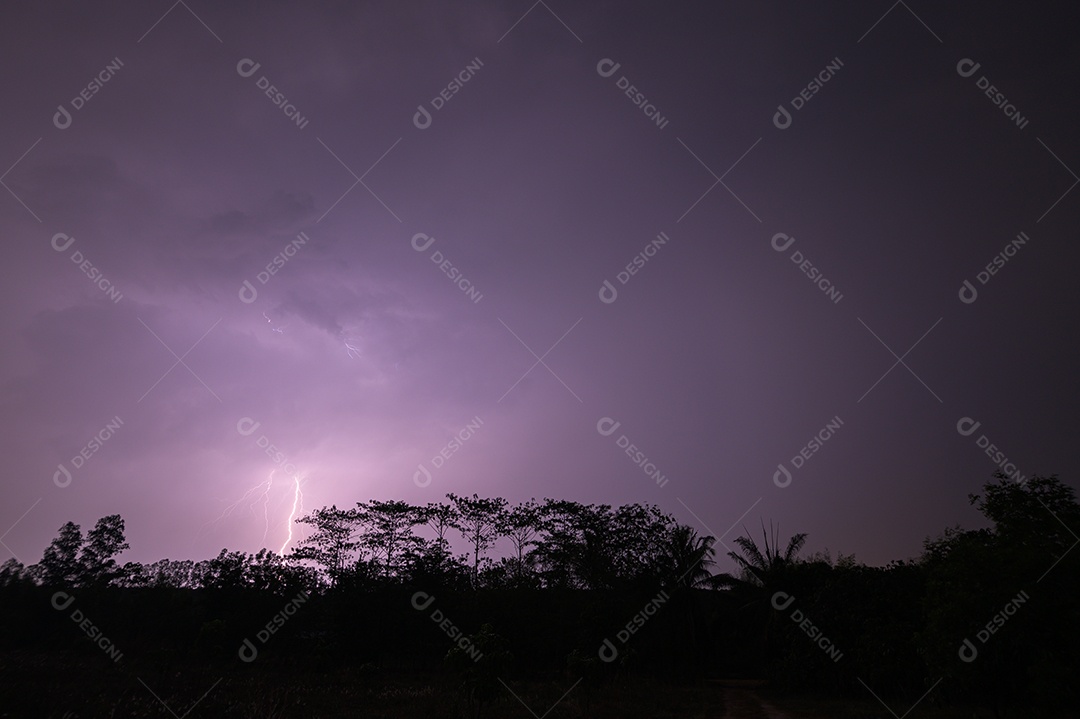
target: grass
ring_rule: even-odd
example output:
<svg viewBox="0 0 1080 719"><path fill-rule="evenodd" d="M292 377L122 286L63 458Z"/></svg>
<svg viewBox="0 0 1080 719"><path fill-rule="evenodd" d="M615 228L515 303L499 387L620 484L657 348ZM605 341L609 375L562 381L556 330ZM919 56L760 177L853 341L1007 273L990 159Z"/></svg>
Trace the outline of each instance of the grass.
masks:
<svg viewBox="0 0 1080 719"><path fill-rule="evenodd" d="M108 662L91 646L87 652L7 652L0 655L0 717L7 719L26 717L59 719L149 717L234 717L238 719L340 718L361 716L373 719L420 717L424 719L477 719L476 706L462 689L461 679L447 673L411 673L378 669L370 665L342 666L323 660L322 664L261 657L250 664L218 658L203 662L162 655L136 665ZM480 708L479 719L497 718L600 719L890 719L894 714L874 700L828 700L768 694L758 702L759 686L745 682L674 682L634 677L594 686L566 675L532 680L508 678L491 686L491 695ZM985 709L932 707L927 700L906 715L914 719L989 719L993 715ZM909 706L893 706L897 715L904 716ZM1021 712L1009 716L1037 717L1033 712Z"/></svg>

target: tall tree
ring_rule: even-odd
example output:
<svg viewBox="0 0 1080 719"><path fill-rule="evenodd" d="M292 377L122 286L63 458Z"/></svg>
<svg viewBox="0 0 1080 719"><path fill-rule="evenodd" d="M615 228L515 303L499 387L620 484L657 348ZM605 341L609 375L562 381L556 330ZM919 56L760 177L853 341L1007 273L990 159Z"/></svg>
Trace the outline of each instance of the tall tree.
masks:
<svg viewBox="0 0 1080 719"><path fill-rule="evenodd" d="M421 539L413 533L414 526L422 521L418 508L400 500L383 501L373 500L369 502L357 504L356 516L361 527L360 534L362 543L369 549L375 562L382 565L382 573L384 581L396 575L401 571L402 558L405 554L418 548Z"/></svg>
<svg viewBox="0 0 1080 719"><path fill-rule="evenodd" d="M805 543L807 535L803 533L793 535L782 553L779 548L779 527L774 528L771 542L762 522L762 530L764 551L759 548L748 532L734 540L741 550L741 554L734 551L728 552L728 556L740 567L741 574L737 577L727 573L719 575L718 581L721 585L763 588L769 590L779 585L781 579L794 562Z"/></svg>
<svg viewBox="0 0 1080 719"><path fill-rule="evenodd" d="M715 538L711 536L699 537L695 530L685 525L678 525L668 534L667 563L668 575L665 580L673 586L691 588L706 588L715 586L716 581L710 569L716 564L713 559Z"/></svg>
<svg viewBox="0 0 1080 719"><path fill-rule="evenodd" d="M474 588L478 586L479 568L481 554L489 549L498 537L507 501L502 498L479 498L475 493L472 498L462 497L449 493L445 495L452 501L460 519L459 529L473 551L472 583Z"/></svg>
<svg viewBox="0 0 1080 719"><path fill-rule="evenodd" d="M125 522L118 513L100 518L92 529L88 533L79 558L84 584L102 586L111 583L122 575L114 557L130 547L125 538Z"/></svg>
<svg viewBox="0 0 1080 719"><path fill-rule="evenodd" d="M511 573L515 582L520 583L531 570L533 555L530 550L537 543L535 539L541 530L540 523L541 518L539 506L533 499L516 506L503 514L499 533L509 539L513 546L512 568Z"/></svg>
<svg viewBox="0 0 1080 719"><path fill-rule="evenodd" d="M448 545L446 534L453 529L459 529L460 519L455 506L451 504L433 502L426 505L421 511L422 520L436 533L436 541L441 544Z"/></svg>
<svg viewBox="0 0 1080 719"><path fill-rule="evenodd" d="M1048 477L1036 475L1024 482L1018 482L999 471L992 476L998 481L985 483L982 494L969 494L969 502L994 523L997 535L1016 544L1042 548L1060 556L1077 542L1071 528L1080 527L1080 511L1072 488L1059 480L1055 474Z"/></svg>
<svg viewBox="0 0 1080 719"><path fill-rule="evenodd" d="M341 510L334 506L321 508L304 517L298 518L295 522L311 525L314 529L313 533L298 542L290 556L295 559L313 561L322 568L332 586L338 584L351 562L352 555L361 544L356 538L357 528L357 519L355 511Z"/></svg>
<svg viewBox="0 0 1080 719"><path fill-rule="evenodd" d="M23 583L32 583L32 580L26 567L20 562L13 558L8 558L0 568L0 588Z"/></svg>
<svg viewBox="0 0 1080 719"><path fill-rule="evenodd" d="M35 573L45 586L75 586L83 579L78 554L83 541L80 526L69 521L60 528L59 534L46 549L40 562L34 567Z"/></svg>
<svg viewBox="0 0 1080 719"><path fill-rule="evenodd" d="M782 552L780 548L779 528L774 529L771 540L762 523L764 551L759 548L748 532L734 540L742 552L729 551L728 556L740 567L740 574L736 576L729 573L718 575L712 582L718 587L727 587L742 595L742 609L750 614L743 621L757 627L759 660L766 661L773 654L772 649L778 629L778 614L769 602L778 590L791 590L788 580L807 535L803 533L793 535Z"/></svg>
<svg viewBox="0 0 1080 719"><path fill-rule="evenodd" d="M1080 557L1076 532L1080 532L1080 508L1072 488L1054 476L1034 476L1020 483L999 472L970 501L993 525L975 530L948 529L938 539L928 540L920 563L927 573L923 604L926 620L919 637L919 648L932 670L946 676L949 684L993 706L995 713L1003 715L1008 704L1036 699L1076 707L1079 695L1071 678L1080 674L1080 660L1074 647L1080 634L1080 614L1076 610L1076 598L1080 591ZM989 641L975 638L984 625L994 634ZM967 637L961 656L965 662L957 662L958 637Z"/></svg>
<svg viewBox="0 0 1080 719"><path fill-rule="evenodd" d="M653 582L664 579L664 573L669 564L672 544L671 534L678 525L673 516L663 513L654 505L635 504L619 506L612 515L609 540L616 548L613 557L617 580L625 582Z"/></svg>
<svg viewBox="0 0 1080 719"><path fill-rule="evenodd" d="M621 525L620 520L633 516L633 511L621 515L608 505L583 505L579 503L547 498L541 508L544 537L537 541L536 556L546 585L590 589L609 589L627 577L623 554L631 544L648 539L635 538L630 524ZM630 553L637 553L636 547Z"/></svg>
<svg viewBox="0 0 1080 719"><path fill-rule="evenodd" d="M215 558L199 562L196 566L195 573L198 586L209 589L237 589L250 587L249 574L250 557L244 552L238 551L231 552L223 548Z"/></svg>

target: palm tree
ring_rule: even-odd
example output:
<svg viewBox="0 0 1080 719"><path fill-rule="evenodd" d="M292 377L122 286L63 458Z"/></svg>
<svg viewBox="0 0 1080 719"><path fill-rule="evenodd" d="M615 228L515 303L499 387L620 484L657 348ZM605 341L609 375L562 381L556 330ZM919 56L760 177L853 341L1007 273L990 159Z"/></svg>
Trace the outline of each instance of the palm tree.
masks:
<svg viewBox="0 0 1080 719"><path fill-rule="evenodd" d="M716 579L709 569L716 564L713 559L715 552L713 546L716 540L711 536L700 537L693 528L685 525L678 525L671 530L669 543L666 549L669 576L669 580L673 578L672 586L690 588L706 588L713 587Z"/></svg>
<svg viewBox="0 0 1080 719"><path fill-rule="evenodd" d="M764 553L756 544L749 534L736 538L735 542L741 550L742 554L732 551L728 552L728 556L739 565L741 572L739 577L726 573L717 576L717 583L721 586L727 586L732 588L773 590L780 582L790 566L795 563L798 554L805 544L807 533L794 534L791 538L782 554L779 550L779 527L773 528L771 542L762 522Z"/></svg>
<svg viewBox="0 0 1080 719"><path fill-rule="evenodd" d="M746 600L742 607L757 615L761 633L760 640L761 661L767 666L771 641L775 633L778 616L769 602L775 594L785 583L791 567L797 562L797 555L806 542L806 533L795 534L790 538L784 551L780 553L779 528L773 529L770 522L771 540L762 523L764 551L758 547L748 532L734 541L742 552L729 551L728 556L741 568L740 577L725 572L715 577L715 586L726 587L744 595Z"/></svg>
<svg viewBox="0 0 1080 719"><path fill-rule="evenodd" d="M702 661L708 641L703 630L702 607L703 597L693 591L714 587L716 579L711 570L715 563L713 558L715 554L713 546L716 540L711 536L699 536L694 529L686 525L677 524L665 533L666 539L660 553L663 581L667 589L678 596L673 608L678 608L676 631L683 633L683 642L692 648L696 657Z"/></svg>

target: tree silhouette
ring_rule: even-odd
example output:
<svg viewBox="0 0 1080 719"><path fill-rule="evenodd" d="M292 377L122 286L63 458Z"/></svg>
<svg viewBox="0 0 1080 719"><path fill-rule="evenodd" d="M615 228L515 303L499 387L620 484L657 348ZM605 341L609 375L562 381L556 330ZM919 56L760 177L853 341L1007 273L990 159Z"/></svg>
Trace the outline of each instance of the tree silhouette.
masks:
<svg viewBox="0 0 1080 719"><path fill-rule="evenodd" d="M335 506L321 508L304 517L298 518L297 522L314 526L314 532L297 543L290 556L296 559L313 561L322 568L331 586L337 585L345 574L353 553L361 544L356 539L356 519L354 511L340 510Z"/></svg>
<svg viewBox="0 0 1080 719"><path fill-rule="evenodd" d="M614 532L610 505L585 505L570 501L546 499L542 508L542 525L545 535L537 544L537 555L546 585L579 588L610 588L617 576L616 555L613 545Z"/></svg>
<svg viewBox="0 0 1080 719"><path fill-rule="evenodd" d="M1069 527L1080 527L1080 512L1072 488L1060 481L1056 475L1045 477L1035 475L1024 483L1016 482L1000 471L993 475L997 481L985 483L982 494L969 494L969 502L995 524L995 533L1004 538L1011 538L1014 542L1051 551L1060 556L1078 541Z"/></svg>
<svg viewBox="0 0 1080 719"><path fill-rule="evenodd" d="M101 517L84 538L78 525L69 521L62 526L58 535L45 550L39 563L30 568L30 574L46 586L106 586L112 584L122 584L125 576L124 571L116 562L116 556L129 547L124 535L124 520L117 514Z"/></svg>
<svg viewBox="0 0 1080 719"><path fill-rule="evenodd" d="M474 587L478 587L480 555L492 546L499 535L499 530L502 525L502 515L508 502L502 498L479 498L475 493L472 498L462 497L449 493L445 495L452 501L460 518L458 528L473 550L472 582Z"/></svg>
<svg viewBox="0 0 1080 719"><path fill-rule="evenodd" d="M1074 532L1080 529L1080 509L1072 489L1055 477L1034 476L1025 482L1017 482L999 471L980 493L968 497L993 526L976 530L948 529L936 539L928 540L920 563L926 578L923 596L925 627L918 635L918 644L933 671L941 672L957 690L976 696L1000 714L1010 705L1036 697L1055 697L1075 704L1079 698L1072 678L1080 671L1075 648L1080 626L1075 597L1080 589L1080 562L1076 552L1080 540ZM1006 621L992 626L994 631L984 645L975 634L1016 599L1029 599ZM968 639L966 662L957 662L958 637Z"/></svg>
<svg viewBox="0 0 1080 719"><path fill-rule="evenodd" d="M435 533L437 542L447 544L446 534L452 529L460 529L460 518L454 505L442 503L429 503L419 512L422 519Z"/></svg>
<svg viewBox="0 0 1080 719"><path fill-rule="evenodd" d="M742 597L742 610L750 610L752 626L760 627L757 651L761 653L757 660L768 662L772 654L770 647L777 630L777 614L769 603L774 594L787 585L788 578L806 539L806 533L795 534L790 538L784 551L780 552L779 527L773 529L771 541L762 521L762 530L764 551L757 545L748 532L734 540L742 552L731 551L727 554L740 568L739 577L728 573L718 574L713 581L716 587L728 587Z"/></svg>
<svg viewBox="0 0 1080 719"><path fill-rule="evenodd" d="M76 586L82 578L81 566L78 560L78 552L83 543L80 526L68 520L60 529L58 535L45 550L41 560L33 569L44 586Z"/></svg>
<svg viewBox="0 0 1080 719"><path fill-rule="evenodd" d="M794 562L806 541L806 533L795 534L790 538L784 552L779 552L779 527L774 529L771 542L762 522L763 552L748 533L734 540L743 553L731 551L727 554L740 567L741 572L738 577L725 573L718 576L717 583L722 586L757 588L771 590L780 585L783 577Z"/></svg>
<svg viewBox="0 0 1080 719"><path fill-rule="evenodd" d="M540 531L540 510L534 499L518 505L503 515L499 533L511 541L514 553L509 562L510 574L514 584L519 586L524 583L527 575L532 573L535 556L529 549L536 545L535 537Z"/></svg>
<svg viewBox="0 0 1080 719"><path fill-rule="evenodd" d="M612 559L618 580L624 582L641 582L654 583L665 579L664 574L671 550L671 534L677 524L673 516L663 513L654 505L627 504L614 509L610 517L608 542L614 548Z"/></svg>
<svg viewBox="0 0 1080 719"><path fill-rule="evenodd" d="M715 564L713 558L715 554L714 548L715 538L711 536L699 537L695 530L685 525L676 525L669 534L667 556L668 564L666 581L673 586L691 588L711 588L715 586L716 579L710 570Z"/></svg>
<svg viewBox="0 0 1080 719"><path fill-rule="evenodd" d="M247 569L248 559L246 553L237 551L230 552L224 547L214 559L198 563L195 572L198 586L210 589L228 589L243 588L247 586Z"/></svg>
<svg viewBox="0 0 1080 719"><path fill-rule="evenodd" d="M115 557L129 547L124 535L125 523L119 514L113 514L99 519L92 530L87 533L86 542L80 554L79 561L83 584L101 586L108 585L121 576Z"/></svg>
<svg viewBox="0 0 1080 719"><path fill-rule="evenodd" d="M8 558L0 567L0 588L5 588L14 585L33 581L31 574L22 563L13 558Z"/></svg>
<svg viewBox="0 0 1080 719"><path fill-rule="evenodd" d="M413 532L413 527L421 521L421 516L417 508L401 500L382 501L374 500L357 504L356 517L362 528L360 532L360 542L371 552L373 563L382 565L382 578L388 580L400 572L402 556L416 549L421 541Z"/></svg>

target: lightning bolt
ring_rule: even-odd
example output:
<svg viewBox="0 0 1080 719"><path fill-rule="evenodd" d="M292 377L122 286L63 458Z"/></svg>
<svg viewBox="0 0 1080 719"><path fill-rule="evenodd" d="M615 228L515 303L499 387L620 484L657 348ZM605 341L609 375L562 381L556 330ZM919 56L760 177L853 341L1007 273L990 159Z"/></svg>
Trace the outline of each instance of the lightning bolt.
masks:
<svg viewBox="0 0 1080 719"><path fill-rule="evenodd" d="M268 512L269 498L269 493L273 483L273 477L277 469L271 471L271 472L266 483L266 488L262 496L263 500L264 528L263 542L262 543L265 547L269 526Z"/></svg>
<svg viewBox="0 0 1080 719"><path fill-rule="evenodd" d="M269 502L269 492L273 482L273 476L276 470L272 470L267 479L250 488L237 500L230 504L224 509L219 517L203 525L203 528L211 524L217 524L229 517L239 506L246 503L253 516L255 516L255 512L254 507L260 499L267 503ZM264 517L266 515L264 503Z"/></svg>
<svg viewBox="0 0 1080 719"><path fill-rule="evenodd" d="M261 503L263 508L264 530L262 541L262 546L266 546L268 536L271 523L269 516L270 493L274 485L274 475L279 470L273 469L267 479L246 490L241 497L227 506L218 518L206 523L202 527L203 531L209 525L217 525L232 515L239 506L246 505L254 518L256 516L255 507ZM295 518L303 511L303 499L302 482L307 476L298 474L292 477L292 505L286 521L286 537L278 552L282 557L293 540L293 526Z"/></svg>
<svg viewBox="0 0 1080 719"><path fill-rule="evenodd" d="M271 327L271 331L278 333L283 333L284 328L288 325L283 325L279 327ZM273 324L272 321L264 311L262 314L269 324Z"/></svg>
<svg viewBox="0 0 1080 719"><path fill-rule="evenodd" d="M359 358L362 354L360 348L351 343L351 342L348 338L344 338L343 340L346 351L346 355L350 358Z"/></svg>
<svg viewBox="0 0 1080 719"><path fill-rule="evenodd" d="M297 514L303 510L303 495L301 487L301 483L302 477L298 475L293 477L294 483L293 503L291 511L287 520L287 537L279 552L279 556L284 556L286 548L292 542L293 536L292 525Z"/></svg>

